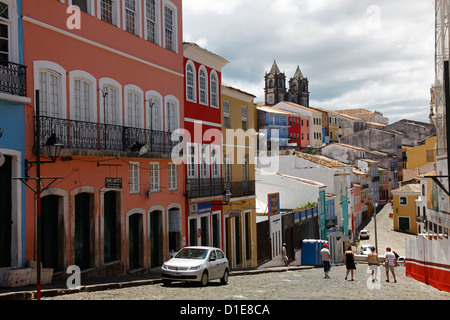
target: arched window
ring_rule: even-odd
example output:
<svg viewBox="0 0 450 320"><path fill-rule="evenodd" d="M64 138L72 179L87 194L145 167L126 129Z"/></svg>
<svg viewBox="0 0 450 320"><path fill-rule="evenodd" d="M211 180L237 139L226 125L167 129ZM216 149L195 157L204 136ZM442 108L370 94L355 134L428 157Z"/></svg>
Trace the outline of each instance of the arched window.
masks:
<svg viewBox="0 0 450 320"><path fill-rule="evenodd" d="M122 86L116 81L110 78L101 78L99 81L100 121L100 123L104 123L114 125L123 125L122 116Z"/></svg>
<svg viewBox="0 0 450 320"><path fill-rule="evenodd" d="M219 92L218 81L218 77L215 71L212 71L211 74L210 82L211 98L211 106L217 108L219 105Z"/></svg>
<svg viewBox="0 0 450 320"><path fill-rule="evenodd" d="M147 119L146 117L147 129L158 131L163 131L163 127L162 123L163 123L162 100L162 96L158 92L154 91L148 91L146 94L146 111Z"/></svg>
<svg viewBox="0 0 450 320"><path fill-rule="evenodd" d="M199 72L199 102L202 104L207 105L208 103L208 96L207 89L208 91L207 78L207 74L206 70L204 66L201 66Z"/></svg>
<svg viewBox="0 0 450 320"><path fill-rule="evenodd" d="M139 128L143 128L143 121L144 117L143 108L143 95L142 90L138 87L134 85L126 85L125 88L125 125L129 127Z"/></svg>
<svg viewBox="0 0 450 320"><path fill-rule="evenodd" d="M186 98L187 100L192 102L196 102L196 84L195 71L195 67L192 62L189 61L186 66Z"/></svg>

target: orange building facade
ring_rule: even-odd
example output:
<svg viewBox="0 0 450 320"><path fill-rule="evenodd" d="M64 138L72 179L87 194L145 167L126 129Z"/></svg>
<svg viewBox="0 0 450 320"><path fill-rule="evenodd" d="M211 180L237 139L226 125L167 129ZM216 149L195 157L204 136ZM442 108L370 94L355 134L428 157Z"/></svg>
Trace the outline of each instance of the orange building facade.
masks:
<svg viewBox="0 0 450 320"><path fill-rule="evenodd" d="M184 183L184 166L171 161L171 151L177 141L172 140L172 131L183 127L184 111L184 74L182 32L182 0L39 0L23 0L24 61L28 68L27 88L32 103L25 106L25 159L35 162L35 116L38 103L41 138L39 144L43 161L48 160L44 146L48 138L54 135L64 144L60 157L53 163L42 165L41 176L59 178L41 194L42 230L42 260L44 267L54 268L55 273L63 272L71 265L77 265L83 270L101 274L147 272L162 265L169 257L169 252L179 250L186 242ZM32 191L26 190L26 259L36 259L36 196ZM36 167L28 164L27 172L30 177L36 177ZM46 186L52 180L43 180Z"/></svg>

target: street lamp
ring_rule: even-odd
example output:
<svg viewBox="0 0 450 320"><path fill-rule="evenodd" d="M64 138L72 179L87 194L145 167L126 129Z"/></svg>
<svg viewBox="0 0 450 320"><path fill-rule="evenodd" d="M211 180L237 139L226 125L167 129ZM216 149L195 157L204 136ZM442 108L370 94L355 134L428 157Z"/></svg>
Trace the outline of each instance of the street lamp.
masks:
<svg viewBox="0 0 450 320"><path fill-rule="evenodd" d="M64 179L61 177L41 177L41 173L40 171L42 163L55 163L56 159L60 156L60 152L64 145L56 136L57 135L53 133L46 142L45 146L49 157L50 157L51 161L41 161L40 148L40 105L39 90L36 90L35 94L36 104L36 128L35 133L36 157L36 161L29 161L25 160L25 168L26 178L15 178L22 182L36 194L36 206L37 216L36 221L37 225L36 232L36 241L37 275L36 279L37 289L37 300L41 300L41 222L41 193L50 187L50 185L59 179ZM28 170L35 164L36 166L36 177L32 178L28 176ZM36 187L34 188L28 184L28 179L36 180ZM42 180L52 180L45 186L41 186Z"/></svg>

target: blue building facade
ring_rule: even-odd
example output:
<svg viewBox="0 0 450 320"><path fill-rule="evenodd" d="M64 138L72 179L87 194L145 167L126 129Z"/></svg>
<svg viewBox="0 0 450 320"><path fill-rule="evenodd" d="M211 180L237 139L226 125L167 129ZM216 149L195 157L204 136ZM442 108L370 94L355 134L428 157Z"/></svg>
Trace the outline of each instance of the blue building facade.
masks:
<svg viewBox="0 0 450 320"><path fill-rule="evenodd" d="M0 145L0 247L0 267L20 267L25 265L25 186L16 178L25 176L25 144L24 109L26 104L30 104L31 100L27 98L26 87L26 68L23 64L24 59L23 52L22 0L0 0L0 7Z"/></svg>
<svg viewBox="0 0 450 320"><path fill-rule="evenodd" d="M275 139L279 139L280 146L287 146L289 139L289 129L288 116L287 114L271 113L266 113L266 118L267 140Z"/></svg>

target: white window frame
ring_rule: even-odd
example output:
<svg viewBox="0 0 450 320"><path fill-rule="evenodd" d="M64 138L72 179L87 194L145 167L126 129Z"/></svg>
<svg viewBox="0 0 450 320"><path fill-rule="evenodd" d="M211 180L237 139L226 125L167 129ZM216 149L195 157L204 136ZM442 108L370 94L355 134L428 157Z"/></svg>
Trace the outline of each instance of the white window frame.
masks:
<svg viewBox="0 0 450 320"><path fill-rule="evenodd" d="M210 74L209 80L210 96L210 106L215 108L219 108L220 92L219 93L220 88L219 79L217 72L213 69ZM214 86L214 82L215 80L215 84ZM215 89L214 91L214 87L215 85Z"/></svg>
<svg viewBox="0 0 450 320"><path fill-rule="evenodd" d="M209 97L209 83L208 79L209 79L207 70L206 70L205 66L201 65L198 71L198 91L199 93L198 98L199 104L206 105L208 105ZM203 89L201 84L202 78L201 73L203 70L205 74L204 78L205 88ZM202 98L202 94L204 91L204 99Z"/></svg>
<svg viewBox="0 0 450 320"><path fill-rule="evenodd" d="M134 32L128 31L127 30L127 13L126 0L122 0L122 19L123 23L122 24L123 30L127 31L140 37L142 36L142 10L141 5L142 1L138 0L131 0L129 1L134 1L135 5L135 28Z"/></svg>
<svg viewBox="0 0 450 320"><path fill-rule="evenodd" d="M148 22L151 21L150 18L147 13L147 4L149 0L145 0L144 3L144 9L143 7L144 15L144 38L148 41L154 43L158 45L161 45L161 8L160 0L154 0L155 2L155 19L154 23L155 27L155 41L152 41L148 39Z"/></svg>
<svg viewBox="0 0 450 320"><path fill-rule="evenodd" d="M177 8L171 1L167 0L163 0L162 9L162 31L163 47L178 53L178 12ZM171 49L167 48L166 38L165 33L166 29L165 27L166 23L165 10L166 7L172 10L173 15L172 18L173 26L172 34L172 38L173 48Z"/></svg>
<svg viewBox="0 0 450 320"><path fill-rule="evenodd" d="M90 106L89 111L89 122L98 122L97 115L97 81L95 77L88 73L84 71L80 70L76 70L69 72L69 84L70 106L70 120L77 120L86 121L83 116L81 116L81 119L75 119L76 111L76 94L75 81L79 81L83 82L88 83L90 88L89 97ZM87 97L84 96L84 91L81 87L81 92L83 100ZM83 102L81 108L83 108ZM81 114L83 115L83 109Z"/></svg>
<svg viewBox="0 0 450 320"><path fill-rule="evenodd" d="M58 112L58 118L63 119L67 119L67 96L66 81L67 77L66 70L59 65L53 62L47 61L38 60L33 62L34 72L34 80L35 90L40 89L40 73L44 72L57 74L60 80L60 92ZM36 106L36 95L35 98L34 96ZM42 104L41 107L41 115L42 113ZM49 113L47 116L51 116ZM46 100L49 101L49 99Z"/></svg>
<svg viewBox="0 0 450 320"><path fill-rule="evenodd" d="M116 26L120 28L121 23L120 14L120 0L112 0L113 5L112 8L112 25ZM102 13L101 6L102 0L98 0L100 1L97 1L97 18L108 23L110 23L102 19Z"/></svg>
<svg viewBox="0 0 450 320"><path fill-rule="evenodd" d="M132 194L140 194L140 163L138 162L134 162L130 161L129 164L129 193Z"/></svg>
<svg viewBox="0 0 450 320"><path fill-rule="evenodd" d="M406 196L399 196L399 205L403 206L407 206L408 204L408 197ZM406 199L405 200L405 203L402 203L402 198Z"/></svg>
<svg viewBox="0 0 450 320"><path fill-rule="evenodd" d="M160 163L158 162L150 162L150 191L153 192L159 192L161 191L160 184Z"/></svg>
<svg viewBox="0 0 450 320"><path fill-rule="evenodd" d="M145 103L146 125L146 129L154 131L163 131L163 107L162 109L163 98L161 94L156 91L152 90L145 93ZM150 107L150 103L154 103L154 107Z"/></svg>
<svg viewBox="0 0 450 320"><path fill-rule="evenodd" d="M245 131L249 129L248 126L248 107L243 105L241 107L241 121L242 129ZM244 124L245 122L245 127L247 128L244 128Z"/></svg>
<svg viewBox="0 0 450 320"><path fill-rule="evenodd" d="M186 62L186 70L185 68L186 76L186 100L195 103L197 100L197 77L195 64L190 60ZM188 67L192 67L192 85L191 87L188 81L189 80L188 73ZM191 99L189 96L189 88L190 90L191 88L193 97Z"/></svg>
<svg viewBox="0 0 450 320"><path fill-rule="evenodd" d="M169 190L177 190L177 167L176 163L171 162L168 167L169 179Z"/></svg>
<svg viewBox="0 0 450 320"><path fill-rule="evenodd" d="M125 118L124 120L125 126L130 127L139 128L143 128L144 110L144 95L142 89L141 89L135 85L126 85L124 88L124 110ZM137 121L137 124L129 123L129 114L130 110L129 109L133 107L129 105L128 96L129 93L138 95L138 101L139 105L138 106L137 119L133 119L133 115L131 115L132 119L132 122Z"/></svg>
<svg viewBox="0 0 450 320"><path fill-rule="evenodd" d="M95 13L95 0L86 0L87 4L87 8L88 12L87 13L91 15L94 15ZM68 0L68 5L72 6L73 1L72 0Z"/></svg>
<svg viewBox="0 0 450 320"><path fill-rule="evenodd" d="M220 178L221 176L220 160L221 158L221 146L219 145L211 145L211 174L212 178Z"/></svg>
<svg viewBox="0 0 450 320"><path fill-rule="evenodd" d="M172 95L169 95L164 98L165 126L165 131L173 132L175 130L180 128L180 106L179 101L176 97ZM172 119L168 119L172 116L171 115L175 116L173 123L176 126L172 128L170 124ZM170 112L169 108L169 104L174 106L173 107L173 111L175 112Z"/></svg>
<svg viewBox="0 0 450 320"><path fill-rule="evenodd" d="M211 162L210 149L210 145L208 144L202 144L200 150L200 155L199 153L200 159L200 178L203 179L209 179L211 176Z"/></svg>
<svg viewBox="0 0 450 320"><path fill-rule="evenodd" d="M227 100L223 100L223 119L224 127L229 128L231 128L231 103Z"/></svg>
<svg viewBox="0 0 450 320"><path fill-rule="evenodd" d="M122 102L123 100L122 85L114 79L107 77L99 79L99 88L103 90L106 86L112 88L117 91L117 98L116 96L117 104L117 123L108 122L108 124L123 126L123 113ZM104 108L105 107L103 97L102 91L99 90L99 106L100 110L99 115L99 119L100 123L105 123Z"/></svg>
<svg viewBox="0 0 450 320"><path fill-rule="evenodd" d="M196 144L188 143L187 146L187 178L189 179L193 179L198 178L198 172L199 174L198 167L198 145Z"/></svg>

